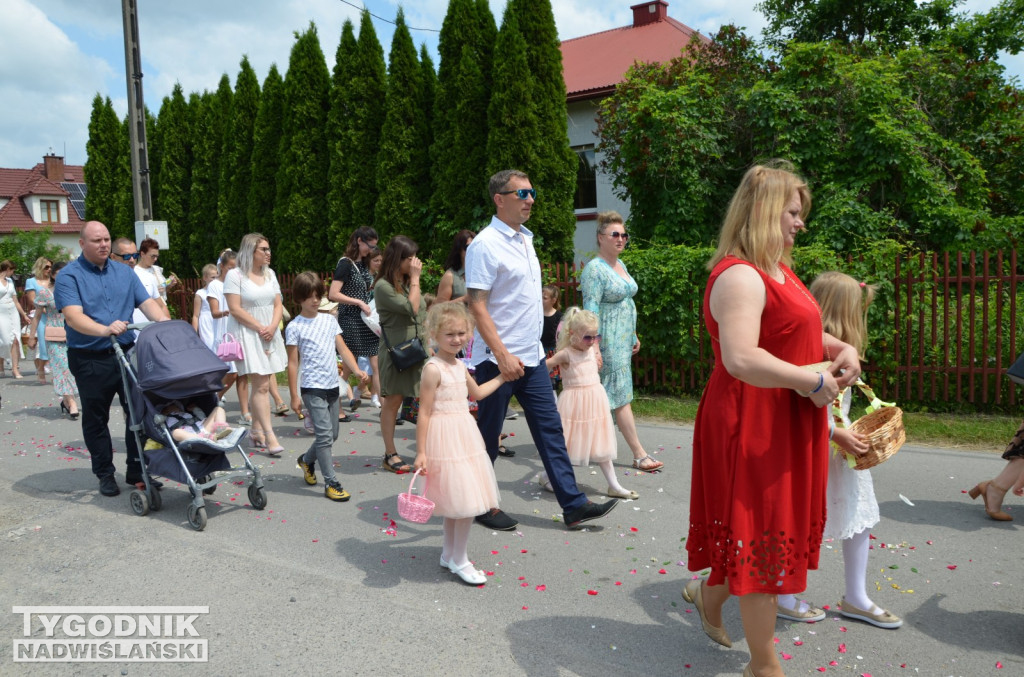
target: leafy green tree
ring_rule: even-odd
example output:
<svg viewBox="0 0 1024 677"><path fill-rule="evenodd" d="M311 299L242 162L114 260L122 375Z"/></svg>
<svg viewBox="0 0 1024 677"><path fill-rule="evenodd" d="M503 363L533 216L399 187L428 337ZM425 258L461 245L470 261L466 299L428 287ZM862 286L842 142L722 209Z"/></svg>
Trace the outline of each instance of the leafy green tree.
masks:
<svg viewBox="0 0 1024 677"><path fill-rule="evenodd" d="M276 65L272 64L264 81L256 119L254 125L250 191L247 212L250 232L259 232L268 237L276 235L274 208L277 194L276 181L279 166L284 102L283 90L284 84ZM228 241L227 245L237 250L240 245L240 240Z"/></svg>
<svg viewBox="0 0 1024 677"><path fill-rule="evenodd" d="M421 73L416 50L406 25L403 10L399 7L390 51L384 124L381 130L381 143L376 178L377 189L379 194L375 211L375 221L382 229L386 226L387 232L378 232L383 240L394 234L405 234L418 241L423 241L423 234L419 228L422 212L415 187L430 179L428 175L420 176L417 172L425 166L422 156L427 152L425 123L420 106L422 102Z"/></svg>
<svg viewBox="0 0 1024 677"><path fill-rule="evenodd" d="M350 196L346 193L347 160L349 151L348 144L352 122L352 92L356 54L358 48L352 22L347 18L343 25L332 74L331 105L328 117L327 140L330 156L328 179L328 246L336 253L343 251L354 228L350 224Z"/></svg>
<svg viewBox="0 0 1024 677"><path fill-rule="evenodd" d="M904 46L930 40L935 33L950 26L955 18L953 10L960 0L938 0L920 5L914 0L860 0L856 2L841 0L764 0L756 6L770 22L764 33L770 44L780 47L789 41L802 42L836 41L844 43L862 43L869 41L892 46Z"/></svg>
<svg viewBox="0 0 1024 677"><path fill-rule="evenodd" d="M160 164L159 187L160 202L154 214L159 214L159 220L167 221L169 246L166 257L162 256L161 265L168 269L179 266L187 252L189 243L189 192L191 183L192 153L190 118L190 105L186 101L180 83L176 83L171 96L164 99L158 118L158 126L160 130ZM196 99L199 95L193 94L189 98Z"/></svg>
<svg viewBox="0 0 1024 677"><path fill-rule="evenodd" d="M852 49L842 42L792 43L780 63L764 62L748 39L732 31L708 45L692 45L686 56L669 64L636 66L600 113L601 146L618 190L632 199L630 219L634 232L658 242L712 243L729 198L746 166L773 157L788 158L808 180L814 193L813 222L806 241L849 253L859 253L883 238L934 249L966 248L981 241L1001 247L1016 242L1021 228L1020 166L1024 159L1021 93L1001 82L998 68L939 44L881 52Z"/></svg>
<svg viewBox="0 0 1024 677"><path fill-rule="evenodd" d="M309 28L298 36L292 49L283 89L283 119L280 151L282 158L277 175L277 201L275 207L277 230L272 245L278 254L275 258L275 267L282 270L293 271L312 266L316 269L328 267L333 257L327 243L327 177L329 161L325 132L329 107L330 76L319 41L315 25L311 22Z"/></svg>
<svg viewBox="0 0 1024 677"><path fill-rule="evenodd" d="M105 99L98 94L93 99L86 146L87 158L84 168L84 178L89 187L87 192L85 206L87 219L100 221L113 227L117 220L117 197L119 185L122 128L109 97Z"/></svg>
<svg viewBox="0 0 1024 677"><path fill-rule="evenodd" d="M347 232L359 226L374 226L375 207L378 197L376 177L386 94L386 69L383 52L367 9L361 15L359 33L348 94L350 121L346 136L343 140L345 151L345 169L342 183L343 191L349 202Z"/></svg>
<svg viewBox="0 0 1024 677"><path fill-rule="evenodd" d="M230 114L225 130L219 186L218 209L219 228L216 235L215 248L235 247L249 230L247 209L252 181L252 160L254 128L259 108L260 92L259 82L247 56L243 56L236 80L234 94L231 100Z"/></svg>
<svg viewBox="0 0 1024 677"><path fill-rule="evenodd" d="M497 29L488 3L475 0L451 0L440 33L438 50L441 58L438 71L433 122L433 139L430 151L432 192L431 207L434 213L432 244L435 250L447 250L456 232L467 228L475 230L490 217L492 210L486 191L487 171L488 108L491 97L492 70Z"/></svg>
<svg viewBox="0 0 1024 677"><path fill-rule="evenodd" d="M67 261L71 260L71 254L66 248L51 243L52 227L47 226L29 231L14 229L11 234L0 239L0 260L10 260L14 266L15 272L27 276L31 276L32 267L38 257L43 256L52 261Z"/></svg>

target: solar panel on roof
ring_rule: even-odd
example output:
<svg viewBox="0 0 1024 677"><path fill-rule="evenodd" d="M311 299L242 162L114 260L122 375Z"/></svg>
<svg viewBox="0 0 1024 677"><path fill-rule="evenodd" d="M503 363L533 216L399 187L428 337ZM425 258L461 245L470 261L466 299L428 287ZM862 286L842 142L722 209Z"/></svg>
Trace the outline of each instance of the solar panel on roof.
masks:
<svg viewBox="0 0 1024 677"><path fill-rule="evenodd" d="M75 210L79 218L85 220L85 200L87 189L87 185L83 183L74 183L66 182L59 185L69 193L71 205Z"/></svg>

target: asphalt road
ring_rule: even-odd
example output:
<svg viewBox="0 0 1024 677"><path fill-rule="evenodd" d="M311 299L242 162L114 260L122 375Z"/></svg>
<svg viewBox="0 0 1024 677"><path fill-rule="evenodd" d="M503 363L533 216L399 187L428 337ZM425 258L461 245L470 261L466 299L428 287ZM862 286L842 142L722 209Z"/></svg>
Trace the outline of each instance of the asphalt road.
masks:
<svg viewBox="0 0 1024 677"><path fill-rule="evenodd" d="M617 463L623 485L641 495L583 531L566 531L556 502L532 480L541 468L524 419L507 422L514 459L499 458L496 468L504 509L522 522L517 532L492 532L474 525L469 555L490 576L486 587L467 587L437 565L442 536L439 518L421 526L398 519L395 500L410 478L383 472L377 412L367 404L335 445L335 465L353 500L338 505L304 483L294 460L310 441L293 416L274 420L287 450L280 459L256 455L267 482L269 505L261 512L248 507L245 486L222 485L208 502L208 528L198 533L186 524L187 490L168 482L161 511L139 518L130 509L127 488L115 499L100 496L78 423L61 417L56 397L27 371L25 380L0 379L0 675L222 675L253 674L621 676L628 675L739 675L748 657L736 603L727 605L725 622L735 647L725 650L703 636L696 612L679 595L691 574L685 566L692 430L685 425L641 424L641 440L667 466L661 474L635 474L624 442ZM834 614L816 625L777 623L778 646L787 675L1024 675L1024 589L1021 584L1023 508L1019 498L1007 499L1017 522L995 523L963 492L1003 466L996 453L908 446L873 473L883 521L874 529L869 579L874 600L907 620L903 628L888 632ZM207 644L208 662L14 662L14 641L46 639L42 620L32 616L28 638L17 606L207 606L192 627ZM820 571L810 573L807 600L834 607L842 593L842 561L838 543L825 543ZM605 488L597 468L577 470L580 485L593 497ZM398 448L411 461L416 429L408 424L398 429ZM123 482L124 455L114 456Z"/></svg>

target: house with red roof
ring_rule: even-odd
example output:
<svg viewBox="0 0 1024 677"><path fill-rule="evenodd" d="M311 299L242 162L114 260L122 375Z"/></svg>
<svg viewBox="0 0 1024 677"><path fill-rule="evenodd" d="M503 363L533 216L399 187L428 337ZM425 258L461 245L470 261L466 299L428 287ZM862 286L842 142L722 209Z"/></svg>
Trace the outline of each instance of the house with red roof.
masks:
<svg viewBox="0 0 1024 677"><path fill-rule="evenodd" d="M11 235L16 230L24 232L50 228L52 233L50 241L65 248L76 256L80 251L78 244L79 232L84 224L86 187L83 166L65 165L63 157L49 154L43 157L43 161L30 169L0 168L0 237Z"/></svg>
<svg viewBox="0 0 1024 677"><path fill-rule="evenodd" d="M664 0L651 0L631 6L634 21L631 25L562 41L561 48L568 107L568 131L570 144L579 157L579 163L575 209L577 218L575 245L577 260L582 253L596 250L596 217L600 211L615 210L628 219L629 203L614 194L610 177L600 170L601 154L597 152L596 119L597 109L603 99L612 94L634 62L661 63L678 57L692 38L708 41L705 36L668 15L668 2Z"/></svg>

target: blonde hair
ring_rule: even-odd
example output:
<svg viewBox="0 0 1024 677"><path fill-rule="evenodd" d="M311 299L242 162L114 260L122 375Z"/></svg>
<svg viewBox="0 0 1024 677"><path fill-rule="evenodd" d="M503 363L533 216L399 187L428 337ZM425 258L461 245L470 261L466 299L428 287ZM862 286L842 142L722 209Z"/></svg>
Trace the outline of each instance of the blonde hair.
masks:
<svg viewBox="0 0 1024 677"><path fill-rule="evenodd" d="M558 329L556 343L556 351L559 351L570 345L570 333L581 335L583 331L589 328L599 329L600 323L598 316L591 311L582 309L576 306L572 306L565 311Z"/></svg>
<svg viewBox="0 0 1024 677"><path fill-rule="evenodd" d="M767 165L755 165L748 170L730 201L722 227L717 250L707 265L710 270L729 254L752 264L764 272L773 273L780 262L789 263L789 252L785 249L781 225L781 217L795 190L801 199L801 219L805 219L811 208L811 194L805 181L794 172L791 164L781 160L773 160Z"/></svg>
<svg viewBox="0 0 1024 677"><path fill-rule="evenodd" d="M601 212L597 215L597 225L596 234L599 235L604 234L610 225L615 224L620 224L624 225L624 221L621 215L612 209L607 211Z"/></svg>
<svg viewBox="0 0 1024 677"><path fill-rule="evenodd" d="M52 261L44 256L39 256L36 260L32 267L33 274L37 279L44 272L44 268L47 263L51 264L51 269L52 267ZM52 269L50 274L52 275Z"/></svg>
<svg viewBox="0 0 1024 677"><path fill-rule="evenodd" d="M472 332L474 327L472 319L464 303L456 301L448 301L450 302L435 303L429 309L426 320L426 329L429 337L434 338L447 326L456 322L464 322L468 333Z"/></svg>
<svg viewBox="0 0 1024 677"><path fill-rule="evenodd" d="M219 272L218 265L210 263L205 265L204 265L201 271L202 278L204 278L208 275L210 275L214 278L218 277Z"/></svg>
<svg viewBox="0 0 1024 677"><path fill-rule="evenodd" d="M260 242L266 241L269 246L269 240L260 233L250 233L243 236L237 255L236 260L237 266L243 275L248 275L252 270L254 262L254 253ZM264 266L262 273L264 277L269 279L269 266Z"/></svg>
<svg viewBox="0 0 1024 677"><path fill-rule="evenodd" d="M824 331L853 346L863 355L867 342L867 311L875 296L876 286L859 282L848 275L837 271L827 271L818 275L808 289L818 302L821 309Z"/></svg>

